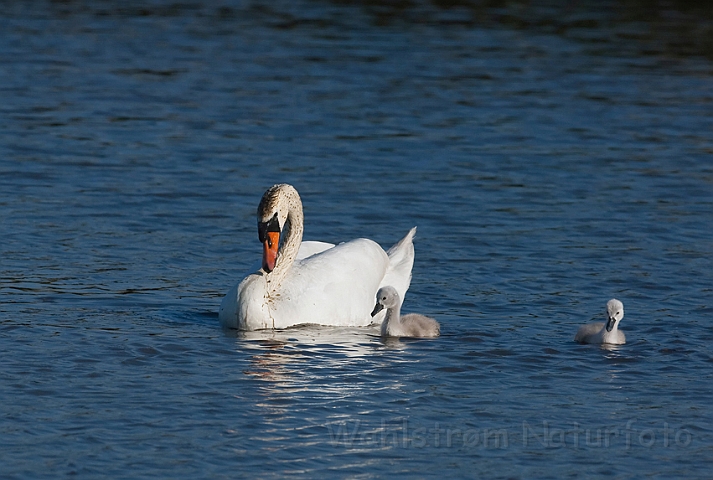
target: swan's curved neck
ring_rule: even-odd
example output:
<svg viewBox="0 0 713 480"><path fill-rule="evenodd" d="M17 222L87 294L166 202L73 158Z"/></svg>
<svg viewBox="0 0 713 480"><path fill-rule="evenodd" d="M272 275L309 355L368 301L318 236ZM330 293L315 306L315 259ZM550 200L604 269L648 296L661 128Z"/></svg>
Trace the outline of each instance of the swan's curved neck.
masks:
<svg viewBox="0 0 713 480"><path fill-rule="evenodd" d="M287 217L284 225L282 229L282 238L274 270L267 275L268 291L271 293L278 289L282 281L292 266L298 253L302 240L304 227L303 224L304 220L302 204L298 194L294 189L286 190L285 196L286 204L283 208L287 208Z"/></svg>
<svg viewBox="0 0 713 480"><path fill-rule="evenodd" d="M383 336L387 336L387 331L391 330L400 329L401 320L400 311L401 305L397 304L396 306L388 308L385 315L384 321L382 322L381 335Z"/></svg>

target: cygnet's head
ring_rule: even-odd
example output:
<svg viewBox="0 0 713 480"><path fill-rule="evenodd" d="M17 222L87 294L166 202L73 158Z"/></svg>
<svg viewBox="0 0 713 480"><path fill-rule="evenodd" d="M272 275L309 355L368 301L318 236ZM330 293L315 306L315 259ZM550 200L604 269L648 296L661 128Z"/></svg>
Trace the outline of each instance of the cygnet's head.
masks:
<svg viewBox="0 0 713 480"><path fill-rule="evenodd" d="M607 315L608 319L606 325L606 329L609 333L613 329L624 316L624 310L623 303L616 299L610 299L607 304Z"/></svg>
<svg viewBox="0 0 713 480"><path fill-rule="evenodd" d="M376 296L376 304L371 314L372 318L375 315L384 308L391 308L399 306L400 300L399 295L395 288L391 286L386 286L379 289Z"/></svg>

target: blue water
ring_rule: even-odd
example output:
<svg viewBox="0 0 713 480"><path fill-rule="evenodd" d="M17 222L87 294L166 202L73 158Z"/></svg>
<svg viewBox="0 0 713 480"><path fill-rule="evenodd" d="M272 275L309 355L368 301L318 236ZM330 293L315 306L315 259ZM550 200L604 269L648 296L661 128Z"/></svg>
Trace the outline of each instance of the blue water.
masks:
<svg viewBox="0 0 713 480"><path fill-rule="evenodd" d="M651 12L645 2L613 2L604 8L538 6L531 3L489 8L475 4L359 2L174 3L157 2L8 2L0 14L0 367L0 475L4 478L224 478L329 477L640 478L707 477L713 469L713 58L709 48L710 17L683 7ZM294 184L304 200L307 239L338 242L366 235L387 248L417 224L415 275L403 309L431 315L441 321L443 336L435 340L381 340L376 329L306 328L245 334L220 330L217 315L220 299L260 256L254 213L262 191L277 181ZM612 296L624 301L627 345L609 349L573 343L578 325L603 319L605 304Z"/></svg>

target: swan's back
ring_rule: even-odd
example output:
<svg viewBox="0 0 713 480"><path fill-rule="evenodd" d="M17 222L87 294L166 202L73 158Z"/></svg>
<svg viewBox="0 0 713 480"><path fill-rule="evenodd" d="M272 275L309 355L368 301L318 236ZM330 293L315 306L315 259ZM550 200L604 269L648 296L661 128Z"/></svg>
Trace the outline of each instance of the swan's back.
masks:
<svg viewBox="0 0 713 480"><path fill-rule="evenodd" d="M401 325L405 335L403 336L416 337L436 337L440 335L440 324L434 319L420 314L412 313L401 316Z"/></svg>
<svg viewBox="0 0 713 480"><path fill-rule="evenodd" d="M593 323L580 326L574 340L580 343L601 343L601 333L604 328L605 324L602 322Z"/></svg>

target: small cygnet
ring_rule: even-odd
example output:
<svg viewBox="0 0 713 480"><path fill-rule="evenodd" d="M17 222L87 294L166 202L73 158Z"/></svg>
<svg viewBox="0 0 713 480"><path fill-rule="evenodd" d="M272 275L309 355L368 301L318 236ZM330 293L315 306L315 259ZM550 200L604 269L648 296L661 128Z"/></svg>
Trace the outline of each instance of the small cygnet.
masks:
<svg viewBox="0 0 713 480"><path fill-rule="evenodd" d="M387 309L385 317L381 326L381 337L436 337L440 335L440 325L435 319L418 314L406 314L402 318L400 314L401 302L399 295L395 288L389 286L385 286L378 290L376 304L371 314L372 317L385 308Z"/></svg>
<svg viewBox="0 0 713 480"><path fill-rule="evenodd" d="M625 334L618 330L618 325L624 315L623 303L616 299L610 299L607 304L607 315L608 319L606 323L600 322L593 323L581 326L578 331L574 340L579 343L596 344L626 344Z"/></svg>

